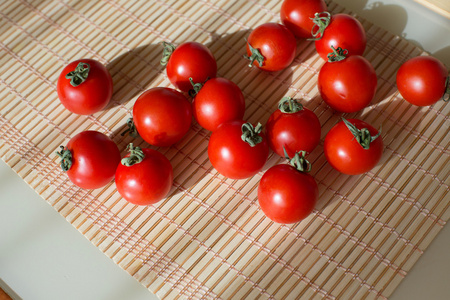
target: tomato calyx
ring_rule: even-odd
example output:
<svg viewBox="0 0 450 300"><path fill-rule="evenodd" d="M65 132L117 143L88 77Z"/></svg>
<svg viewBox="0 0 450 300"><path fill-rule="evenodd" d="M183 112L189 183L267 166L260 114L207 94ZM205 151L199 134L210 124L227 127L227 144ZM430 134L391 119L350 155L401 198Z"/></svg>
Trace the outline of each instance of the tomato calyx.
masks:
<svg viewBox="0 0 450 300"><path fill-rule="evenodd" d="M190 91L189 89L189 94L193 99L196 96L203 86L203 84L201 83L195 83L192 78L193 77L189 77L189 80L193 88Z"/></svg>
<svg viewBox="0 0 450 300"><path fill-rule="evenodd" d="M193 98L199 93L201 89L204 85L210 78L209 77L202 83L195 83L192 78L193 77L189 77L189 80L193 88L190 90L189 90L188 94Z"/></svg>
<svg viewBox="0 0 450 300"><path fill-rule="evenodd" d="M248 66L251 67L253 66L254 61L258 61L257 62L261 68L262 67L265 59L264 57L258 49L252 47L248 41L246 40L248 46L252 54L250 55L252 56L244 55L244 58L251 60Z"/></svg>
<svg viewBox="0 0 450 300"><path fill-rule="evenodd" d="M164 48L163 51L162 57L160 61L160 63L162 66L166 66L173 52L176 48L173 44L166 42L163 41L162 44Z"/></svg>
<svg viewBox="0 0 450 300"><path fill-rule="evenodd" d="M374 136L372 136L367 128L358 129L356 126L344 118L342 118L343 121L352 134L357 141L363 148L363 149L368 150L370 147L370 143L371 143L378 138L381 134L381 127L377 134Z"/></svg>
<svg viewBox="0 0 450 300"><path fill-rule="evenodd" d="M283 147L285 157L288 161L289 164L295 168L300 172L305 173L307 173L311 171L311 163L305 158L306 154L306 151L302 151L296 152L293 158L290 158L284 146Z"/></svg>
<svg viewBox="0 0 450 300"><path fill-rule="evenodd" d="M126 157L125 157L121 160L121 164L128 167L139 163L142 162L145 157L145 155L141 148L138 146L134 147L132 142L127 147L128 152L129 150L130 155Z"/></svg>
<svg viewBox="0 0 450 300"><path fill-rule="evenodd" d="M446 89L443 96L442 95L442 100L445 102L449 102L450 98L450 76L448 76L446 80L445 87L446 85Z"/></svg>
<svg viewBox="0 0 450 300"><path fill-rule="evenodd" d="M330 13L325 11L320 13L315 13L314 17L310 18L314 24L311 31L312 38L308 39L309 40L313 41L320 40L322 37L325 30L328 26L331 20L331 15Z"/></svg>
<svg viewBox="0 0 450 300"><path fill-rule="evenodd" d="M71 151L64 147L65 146L60 146L60 152L55 152L61 159L60 165L62 170L65 172L69 170L71 168L72 164L72 155Z"/></svg>
<svg viewBox="0 0 450 300"><path fill-rule="evenodd" d="M131 136L135 138L139 136L139 134L136 128L134 123L133 118L129 118L126 122L127 127L128 127L125 131L121 133L121 136L123 136L128 133Z"/></svg>
<svg viewBox="0 0 450 300"><path fill-rule="evenodd" d="M288 97L283 97L278 104L278 108L281 112L291 114L296 113L302 110L303 110L303 105L296 100L291 97L287 96Z"/></svg>
<svg viewBox="0 0 450 300"><path fill-rule="evenodd" d="M241 128L242 132L241 139L252 147L253 147L262 142L263 138L258 134L262 132L262 124L258 122L257 126L255 127L250 123L244 123Z"/></svg>
<svg viewBox="0 0 450 300"><path fill-rule="evenodd" d="M340 47L337 48L337 49L332 46L331 47L331 48L333 52L331 52L327 55L328 61L329 62L335 62L344 60L347 56L348 55L348 51L347 49L343 49Z"/></svg>
<svg viewBox="0 0 450 300"><path fill-rule="evenodd" d="M75 69L75 70L68 73L65 76L66 79L70 79L70 84L74 87L76 87L84 82L87 78L89 74L90 69L90 65L89 64L84 62L80 62Z"/></svg>

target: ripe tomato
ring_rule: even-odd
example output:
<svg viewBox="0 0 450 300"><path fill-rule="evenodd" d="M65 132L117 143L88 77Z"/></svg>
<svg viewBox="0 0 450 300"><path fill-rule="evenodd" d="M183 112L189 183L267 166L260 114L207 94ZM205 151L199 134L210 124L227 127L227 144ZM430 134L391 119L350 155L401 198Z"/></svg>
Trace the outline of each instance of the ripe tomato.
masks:
<svg viewBox="0 0 450 300"><path fill-rule="evenodd" d="M66 172L70 180L76 185L84 189L95 189L103 187L111 181L114 177L116 170L121 158L119 149L111 139L102 133L95 131L83 131L74 136L68 143L66 147L61 146L61 152L56 153L62 158L61 165L62 169Z"/></svg>
<svg viewBox="0 0 450 300"><path fill-rule="evenodd" d="M213 132L219 125L225 122L235 120L240 120L243 118L245 111L245 100L241 90L234 82L224 78L214 78L209 80L200 88L193 101L193 113L194 117L201 127Z"/></svg>
<svg viewBox="0 0 450 300"><path fill-rule="evenodd" d="M448 80L448 72L444 64L434 57L428 56L419 56L411 59L402 64L397 73L396 79L398 90L405 100L414 105L421 106L427 106L435 103L443 97L445 93L450 93L450 88Z"/></svg>
<svg viewBox="0 0 450 300"><path fill-rule="evenodd" d="M373 127L367 123L357 119L344 120L333 127L327 134L324 141L324 153L327 160L333 168L344 174L353 175L362 174L371 170L379 161L382 155L383 149L383 141L378 131Z"/></svg>
<svg viewBox="0 0 450 300"><path fill-rule="evenodd" d="M284 69L290 65L294 59L296 54L296 39L286 26L276 23L265 23L255 28L249 35L246 48L247 52L247 58L251 61L249 66L254 65L263 70L268 71L278 71Z"/></svg>
<svg viewBox="0 0 450 300"><path fill-rule="evenodd" d="M118 192L122 195L122 197L131 203L139 205L150 205L158 202L168 195L173 183L173 169L168 159L162 154L155 150L146 148L134 147L132 143L128 147L130 152L122 161L118 166L115 175L115 181Z"/></svg>
<svg viewBox="0 0 450 300"><path fill-rule="evenodd" d="M284 97L279 103L278 110L274 111L269 118L266 125L266 134L270 148L276 153L281 156L285 156L284 148L289 156L293 156L296 152L305 151L309 153L319 144L321 135L321 125L316 115L310 110L304 107L295 100L289 97Z"/></svg>
<svg viewBox="0 0 450 300"><path fill-rule="evenodd" d="M363 55L366 47L366 36L364 28L358 20L351 16L346 14L337 14L330 17L329 13L326 12L319 15L314 19L320 22L329 18L329 23L322 32L320 29L317 33L317 38L315 41L316 52L326 61L331 46L337 49L339 47L348 51L348 55ZM318 20L323 17L322 21ZM323 21L327 23L328 21Z"/></svg>
<svg viewBox="0 0 450 300"><path fill-rule="evenodd" d="M318 82L318 89L323 100L332 108L338 111L349 113L356 112L367 106L372 100L375 94L377 86L377 78L375 70L369 61L363 57L358 55L352 55L340 61L330 62L326 62L319 71Z"/></svg>
<svg viewBox="0 0 450 300"><path fill-rule="evenodd" d="M97 112L106 107L112 97L113 91L113 82L111 76L105 66L96 60L88 59L81 59L70 63L64 68L59 76L57 84L57 91L59 99L65 108L74 113L82 115L89 115Z"/></svg>
<svg viewBox="0 0 450 300"><path fill-rule="evenodd" d="M313 210L317 201L319 193L317 184L312 176L308 174L304 170L295 168L302 162L294 163L291 162L291 165L282 164L273 166L265 172L260 181L258 188L258 201L263 212L268 217L273 221L278 223L287 224L299 222L308 216ZM299 158L297 153L294 159L305 159Z"/></svg>
<svg viewBox="0 0 450 300"><path fill-rule="evenodd" d="M208 155L211 163L216 170L221 174L229 178L236 179L242 179L250 177L261 171L265 164L269 153L269 147L265 135L259 132L262 130L260 124L255 128L249 123L239 120L222 123L211 135L208 146Z"/></svg>
<svg viewBox="0 0 450 300"><path fill-rule="evenodd" d="M284 0L281 7L280 13L280 17L282 22L296 37L301 38L311 38L312 36L311 32L314 25L312 21L316 13L323 12L327 10L327 6L324 0Z"/></svg>
<svg viewBox="0 0 450 300"><path fill-rule="evenodd" d="M190 128L192 119L192 107L190 103L184 95L174 89L163 87L156 87L148 90L141 94L133 106L133 120L136 128L141 137L147 142L152 145L162 147L169 146L177 142L187 133Z"/></svg>
<svg viewBox="0 0 450 300"><path fill-rule="evenodd" d="M211 51L203 44L196 42L187 42L176 47L171 44L163 42L164 47L165 47L161 64L166 66L166 70L169 80L174 86L182 91L187 92L193 88L188 78L192 78L195 83L203 83L208 79L216 77L217 69L217 63Z"/></svg>

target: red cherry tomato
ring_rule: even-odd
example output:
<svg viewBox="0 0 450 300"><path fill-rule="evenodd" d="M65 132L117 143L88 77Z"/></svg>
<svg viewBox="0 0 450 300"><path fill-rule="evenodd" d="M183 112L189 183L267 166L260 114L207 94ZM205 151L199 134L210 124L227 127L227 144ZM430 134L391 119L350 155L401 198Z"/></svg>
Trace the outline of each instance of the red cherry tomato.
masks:
<svg viewBox="0 0 450 300"><path fill-rule="evenodd" d="M224 78L213 78L206 82L195 96L193 103L193 113L194 117L201 127L213 132L219 125L225 122L235 120L240 120L243 118L245 111L245 100L241 90L234 82Z"/></svg>
<svg viewBox="0 0 450 300"><path fill-rule="evenodd" d="M396 79L398 90L405 100L414 105L421 106L428 106L434 104L443 97L449 87L448 78L448 72L444 64L434 57L428 56L419 56L406 61L399 69L397 73Z"/></svg>
<svg viewBox="0 0 450 300"><path fill-rule="evenodd" d="M362 174L371 170L379 161L382 155L383 149L383 141L377 130L367 123L356 119L349 119L347 124L352 124L356 129L351 130L344 120L335 125L327 134L324 141L324 153L327 160L333 168L344 174L353 175Z"/></svg>
<svg viewBox="0 0 450 300"><path fill-rule="evenodd" d="M311 19L315 17L313 16L317 13L323 12L327 10L327 6L324 0L285 0L282 4L280 12L280 17L282 22L296 37L301 38L311 38L312 36L311 32L314 25Z"/></svg>
<svg viewBox="0 0 450 300"><path fill-rule="evenodd" d="M242 179L250 177L261 171L265 164L269 153L269 147L264 134L260 133L260 125L255 128L249 124L241 120L236 120L221 124L211 135L208 146L208 155L211 163L216 170L221 174L229 178L236 179ZM247 136L248 143L241 138L243 134ZM254 143L253 147L249 144Z"/></svg>
<svg viewBox="0 0 450 300"><path fill-rule="evenodd" d="M318 87L321 97L329 106L337 111L349 113L356 112L366 107L372 100L375 95L377 86L377 76L375 70L369 61L363 57L358 55L352 55L340 61L330 62L326 62L319 71L318 82Z"/></svg>
<svg viewBox="0 0 450 300"><path fill-rule="evenodd" d="M299 222L308 216L313 210L317 201L319 193L317 184L312 176L304 172L300 171L292 165L280 164L272 167L263 174L258 187L258 201L264 214L273 221L278 223L287 224Z"/></svg>
<svg viewBox="0 0 450 300"><path fill-rule="evenodd" d="M192 119L192 107L190 103L184 95L174 89L162 87L157 87L148 90L139 96L133 107L133 120L136 128L140 136L147 142L152 145L162 147L169 146L177 142L187 133L190 128Z"/></svg>
<svg viewBox="0 0 450 300"><path fill-rule="evenodd" d="M203 44L196 42L187 42L176 47L168 43L164 43L165 48L161 64L165 65L167 74L169 80L174 86L182 91L187 92L193 88L188 78L192 78L195 83L203 83L208 79L216 77L217 69L217 63L211 51Z"/></svg>
<svg viewBox="0 0 450 300"><path fill-rule="evenodd" d="M338 47L348 50L348 55L363 55L366 47L366 36L364 28L356 18L346 14L338 14L331 16L329 23L321 34L319 33L318 39L315 42L316 52L326 61L331 46L337 49Z"/></svg>
<svg viewBox="0 0 450 300"><path fill-rule="evenodd" d="M277 71L282 70L289 66L295 58L296 52L296 41L294 36L285 25L274 23L265 23L255 28L249 35L246 48L247 50L247 58L251 61L250 66L254 65L263 70L268 71Z"/></svg>
<svg viewBox="0 0 450 300"><path fill-rule="evenodd" d="M290 157L300 151L305 151L309 153L319 144L321 135L321 125L318 118L312 111L305 108L294 99L287 97L281 100L279 104L279 109L273 112L269 118L266 125L266 133L270 148L281 157L285 157L284 148Z"/></svg>
<svg viewBox="0 0 450 300"><path fill-rule="evenodd" d="M116 170L121 158L119 149L111 139L102 133L95 131L83 131L74 136L68 143L66 147L61 146L61 152L56 153L62 158L61 165L63 169L67 174L70 180L76 185L84 189L95 189L103 187L107 184L114 178Z"/></svg>
<svg viewBox="0 0 450 300"><path fill-rule="evenodd" d="M106 107L112 97L113 91L113 82L111 76L105 66L97 61L90 59L81 59L70 63L64 68L59 76L57 84L57 91L59 99L65 108L74 113L82 115L89 115L97 112Z"/></svg>
<svg viewBox="0 0 450 300"><path fill-rule="evenodd" d="M167 196L173 184L173 169L168 159L162 154L155 150L146 148L135 147L131 144L129 147L130 152L122 161L117 168L115 176L115 181L118 192L122 195L122 197L131 203L139 205L150 205L158 202Z"/></svg>

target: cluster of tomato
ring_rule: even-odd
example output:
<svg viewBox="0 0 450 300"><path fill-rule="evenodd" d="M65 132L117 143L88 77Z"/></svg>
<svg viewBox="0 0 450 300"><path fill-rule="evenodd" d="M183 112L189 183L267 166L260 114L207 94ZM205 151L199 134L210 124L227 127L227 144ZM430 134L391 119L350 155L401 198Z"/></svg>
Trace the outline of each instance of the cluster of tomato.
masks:
<svg viewBox="0 0 450 300"><path fill-rule="evenodd" d="M211 164L220 174L233 179L249 178L262 170L268 158L270 149L289 160L288 164L274 165L263 174L258 187L258 200L262 210L272 220L279 223L295 223L307 217L313 210L318 197L318 187L313 177L308 174L312 166L305 158L321 141L321 124L315 114L290 97L283 98L266 123L264 133L260 122L256 126L244 121L245 101L241 90L234 82L217 76L217 64L213 55L207 47L197 42L187 42L177 46L163 42L164 49L161 63L166 66L167 78L178 90L166 87L151 88L140 95L133 106L133 118L129 120L130 134L137 133L150 145L166 147L178 142L188 132L193 117L201 127L212 132L208 144L208 154ZM356 112L367 106L375 95L377 78L374 68L362 55L366 46L366 38L363 26L352 16L345 14L330 15L323 0L284 0L281 9L282 24L268 23L256 27L250 34L247 41L247 57L251 65L266 71L279 71L289 66L296 56L296 37L313 39L319 55L327 61L319 71L318 88L322 99L335 110L346 113ZM167 196L173 183L173 171L169 160L156 150L128 145L129 153L122 160L118 147L104 134L94 131L85 131L76 135L57 153L61 158L61 166L74 184L86 189L100 188L115 178L117 190L129 202L141 205L153 204ZM357 119L343 119L328 132L324 141L324 154L331 166L342 173L352 175L365 173L373 168L381 158L383 147L381 133L369 124ZM108 104L112 95L112 80L106 68L95 60L85 59L70 63L62 72L57 83L58 96L65 107L76 114L91 114L101 110ZM407 62L398 70L397 85L405 99L416 105L431 105L445 95L448 83L446 70L442 63L432 57L418 57ZM191 104L185 94L189 94L193 99Z"/></svg>

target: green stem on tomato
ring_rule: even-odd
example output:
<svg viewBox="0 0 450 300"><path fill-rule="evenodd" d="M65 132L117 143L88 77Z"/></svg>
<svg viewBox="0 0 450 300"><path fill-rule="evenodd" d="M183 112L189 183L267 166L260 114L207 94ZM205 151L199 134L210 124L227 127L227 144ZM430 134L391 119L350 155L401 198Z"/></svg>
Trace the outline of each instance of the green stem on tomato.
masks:
<svg viewBox="0 0 450 300"><path fill-rule="evenodd" d="M191 96L193 98L197 95L203 86L205 84L199 83L195 83L192 78L193 77L189 77L189 80L193 88L190 90L189 91L189 96Z"/></svg>
<svg viewBox="0 0 450 300"><path fill-rule="evenodd" d="M138 163L142 162L145 157L144 153L140 147L134 147L132 142L127 147L127 148L130 153L131 154L127 157L126 157L121 160L122 165L127 166L131 166Z"/></svg>
<svg viewBox="0 0 450 300"><path fill-rule="evenodd" d="M349 121L342 117L342 119L345 124L360 145L366 150L370 148L370 143L371 143L381 135L381 127L377 134L374 136L372 136L367 128L358 129L355 125L349 122Z"/></svg>
<svg viewBox="0 0 450 300"><path fill-rule="evenodd" d="M313 38L307 39L313 41L320 40L322 37L325 30L328 26L330 22L331 18L331 14L330 13L325 11L320 13L315 13L314 18L310 18L314 24L311 31L311 34Z"/></svg>
<svg viewBox="0 0 450 300"><path fill-rule="evenodd" d="M448 76L446 80L445 87L446 85L446 88L443 97L442 95L442 99L444 102L448 102L450 99L450 76Z"/></svg>
<svg viewBox="0 0 450 300"><path fill-rule="evenodd" d="M306 151L302 151L296 152L293 158L290 158L284 146L283 147L285 157L288 161L290 165L294 167L300 172L307 173L311 171L311 163L305 158L306 154Z"/></svg>
<svg viewBox="0 0 450 300"><path fill-rule="evenodd" d="M72 71L65 75L65 79L70 79L70 84L74 87L76 87L84 82L87 78L89 74L90 69L90 65L89 64L84 62L80 62L77 66L74 71Z"/></svg>
<svg viewBox="0 0 450 300"><path fill-rule="evenodd" d="M71 151L67 149L63 146L60 146L60 152L55 152L61 159L61 164L60 162L61 169L65 172L69 170L71 168L72 164L72 155Z"/></svg>
<svg viewBox="0 0 450 300"><path fill-rule="evenodd" d="M129 118L126 123L127 127L129 128L125 130L125 131L121 133L121 136L123 136L128 133L131 136L135 138L139 136L139 134L136 128L134 123L133 118Z"/></svg>
<svg viewBox="0 0 450 300"><path fill-rule="evenodd" d="M248 45L251 52L251 56L245 55L244 54L244 58L251 60L248 66L251 67L253 66L254 61L257 61L260 67L262 67L265 59L264 57L258 49L252 47L248 42L246 39L247 45Z"/></svg>
<svg viewBox="0 0 450 300"><path fill-rule="evenodd" d="M339 46L336 50L333 45L331 48L333 52L331 52L327 55L328 61L329 62L335 62L344 60L347 56L348 55L348 51L347 49L343 49L340 47Z"/></svg>
<svg viewBox="0 0 450 300"><path fill-rule="evenodd" d="M298 100L292 98L287 96L288 97L284 97L279 101L278 106L278 108L281 112L286 113L295 113L299 111L303 110L303 108L302 104L298 102Z"/></svg>
<svg viewBox="0 0 450 300"><path fill-rule="evenodd" d="M162 44L164 48L162 57L160 61L160 63L162 66L166 66L173 52L176 48L173 44L169 43L163 41Z"/></svg>
<svg viewBox="0 0 450 300"><path fill-rule="evenodd" d="M251 123L246 123L241 126L242 132L241 139L245 142L246 142L252 147L256 146L257 144L263 142L263 138L258 134L262 131L262 126L259 122L255 128Z"/></svg>

